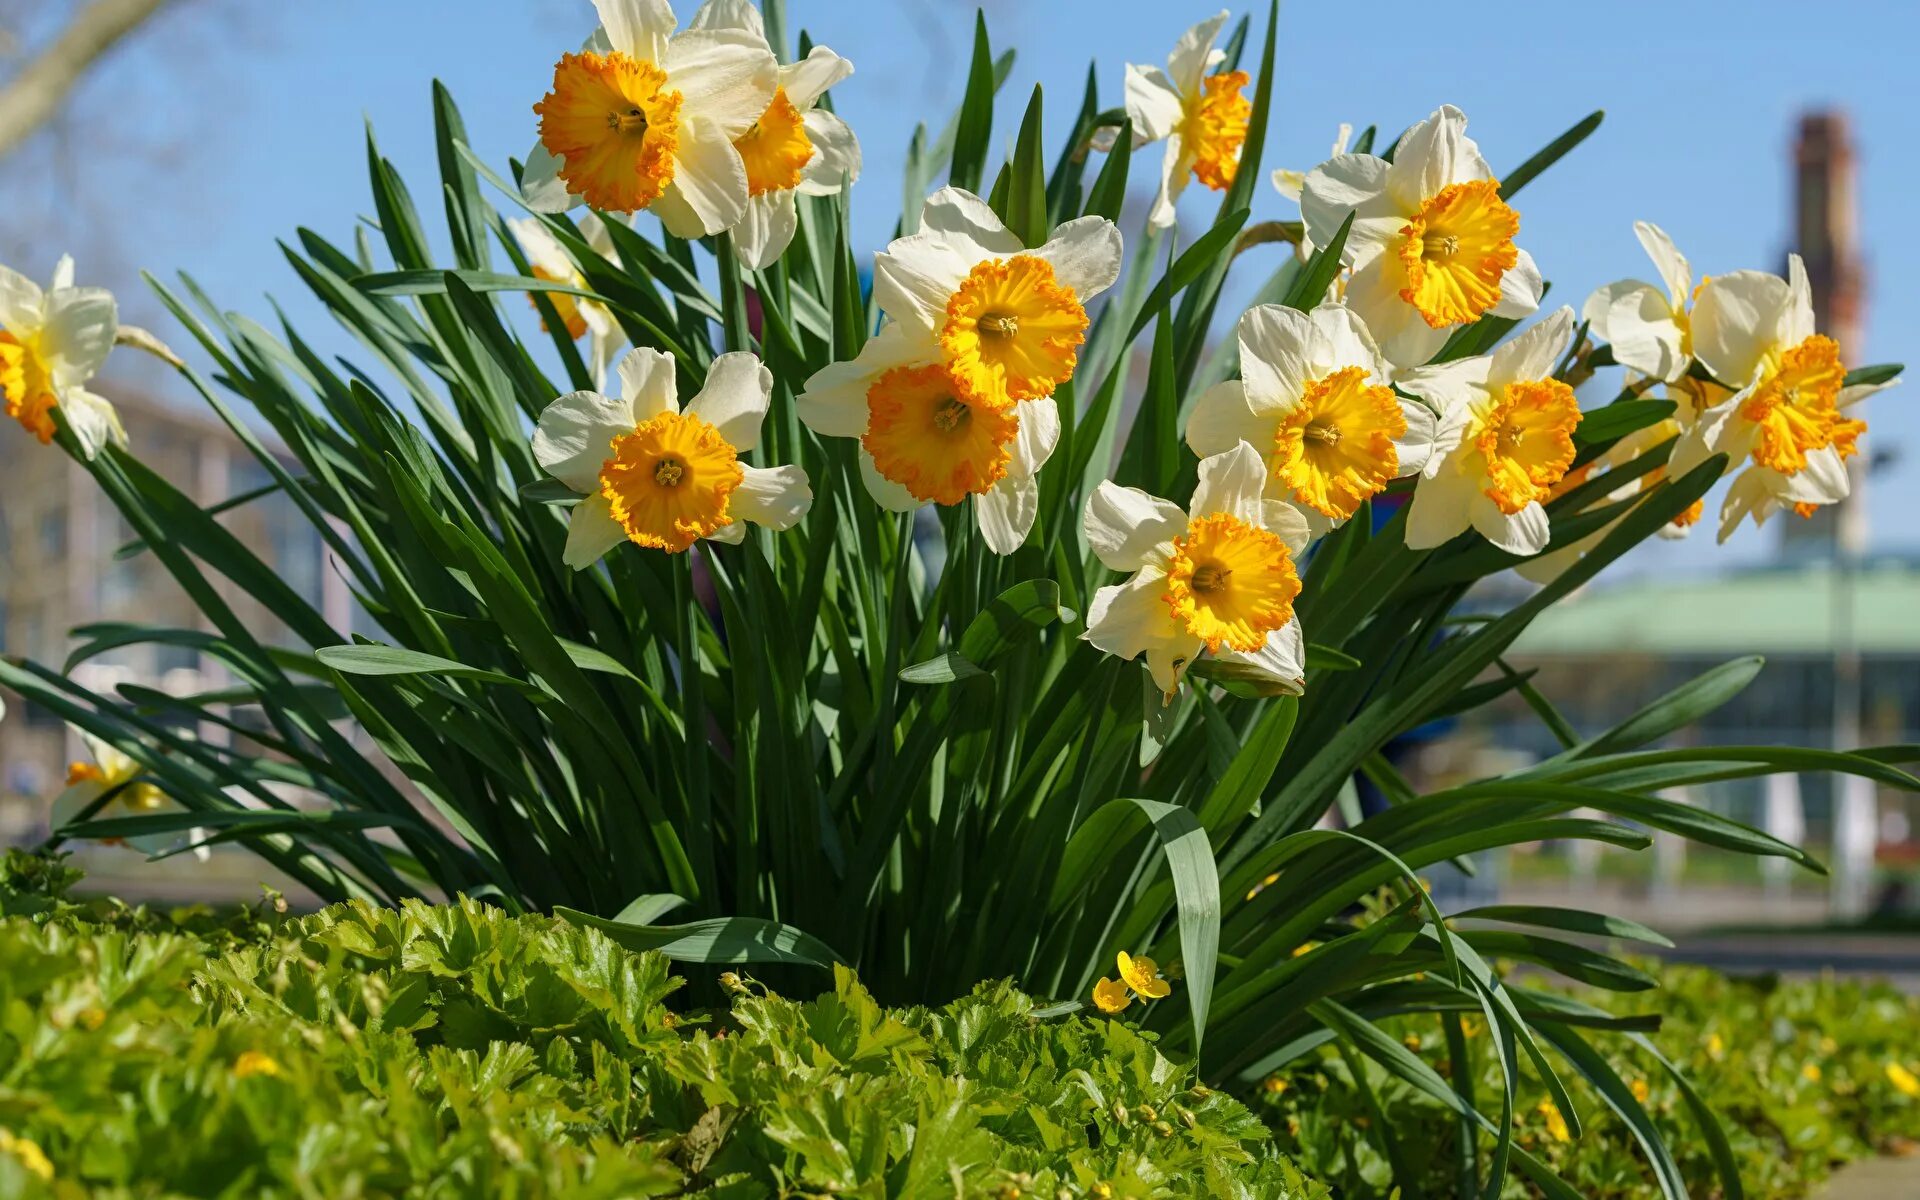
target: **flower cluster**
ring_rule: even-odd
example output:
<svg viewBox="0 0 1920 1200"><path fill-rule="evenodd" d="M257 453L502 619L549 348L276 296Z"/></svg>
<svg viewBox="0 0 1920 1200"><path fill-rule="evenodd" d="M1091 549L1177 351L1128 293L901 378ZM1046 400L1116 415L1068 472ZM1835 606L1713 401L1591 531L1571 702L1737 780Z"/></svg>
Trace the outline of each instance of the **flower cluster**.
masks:
<svg viewBox="0 0 1920 1200"><path fill-rule="evenodd" d="M1151 957L1131 955L1124 950L1117 954L1118 979L1103 977L1095 984L1092 993L1095 1006L1101 1011L1110 1015L1119 1013L1128 1007L1134 998L1149 1002L1167 997L1171 992L1171 985L1161 978L1158 965Z"/></svg>

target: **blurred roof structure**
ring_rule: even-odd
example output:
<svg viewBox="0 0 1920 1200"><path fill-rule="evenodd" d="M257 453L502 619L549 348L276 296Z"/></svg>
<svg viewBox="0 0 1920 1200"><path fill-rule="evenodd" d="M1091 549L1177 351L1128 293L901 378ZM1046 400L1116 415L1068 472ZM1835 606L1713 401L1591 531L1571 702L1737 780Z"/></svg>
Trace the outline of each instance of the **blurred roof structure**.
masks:
<svg viewBox="0 0 1920 1200"><path fill-rule="evenodd" d="M1807 562L1703 577L1650 577L1582 591L1543 612L1521 636L1512 653L1517 657L1597 657L1623 655L1698 656L1747 654L1831 656L1845 629L1835 618L1847 611L1842 597L1851 590L1852 644L1860 654L1920 654L1920 560L1876 557L1842 575L1831 561Z"/></svg>

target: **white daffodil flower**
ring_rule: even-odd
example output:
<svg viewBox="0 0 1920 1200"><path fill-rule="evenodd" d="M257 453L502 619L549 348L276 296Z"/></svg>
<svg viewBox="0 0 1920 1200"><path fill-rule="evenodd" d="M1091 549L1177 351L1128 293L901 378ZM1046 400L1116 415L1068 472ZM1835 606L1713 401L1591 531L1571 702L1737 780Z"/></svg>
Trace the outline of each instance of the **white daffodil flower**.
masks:
<svg viewBox="0 0 1920 1200"><path fill-rule="evenodd" d="M1636 236L1654 264L1665 288L1638 280L1621 280L1598 289L1587 300L1582 313L1596 332L1612 346L1614 359L1624 367L1669 383L1682 379L1693 360L1689 309L1695 290L1690 265L1661 227L1640 220L1634 226Z"/></svg>
<svg viewBox="0 0 1920 1200"><path fill-rule="evenodd" d="M66 788L51 801L48 825L57 832L111 792L116 794L89 815L88 820L160 815L188 811L151 783L139 782L143 769L136 761L93 735L76 730L92 756L93 762L75 762L69 766ZM125 844L152 856L190 844L196 857L203 861L211 857L209 848L198 844L208 835L205 829L196 828L182 832L130 836L124 839L103 839L109 844Z"/></svg>
<svg viewBox="0 0 1920 1200"><path fill-rule="evenodd" d="M1437 547L1471 527L1506 552L1527 557L1541 552L1550 540L1550 525L1543 504L1563 478L1577 452L1572 437L1581 415L1572 387L1552 377L1575 325L1573 310L1564 307L1487 355L1406 372L1398 386L1434 404L1439 414L1432 452L1417 484L1407 516L1407 545L1415 550Z"/></svg>
<svg viewBox="0 0 1920 1200"><path fill-rule="evenodd" d="M1810 285L1801 258L1791 255L1787 280L1758 271L1739 271L1709 279L1699 289L1691 321L1694 352L1699 362L1732 393L1706 409L1675 447L1669 469L1680 475L1715 453L1725 453L1733 465L1749 460L1729 489L1721 514L1720 541L1724 541L1748 514L1759 521L1779 507L1793 507L1804 513L1847 497L1851 486L1845 461L1855 453L1866 421L1846 416L1845 411L1889 384L1845 386L1846 371L1835 340L1815 332Z"/></svg>
<svg viewBox="0 0 1920 1200"><path fill-rule="evenodd" d="M746 520L780 531L791 527L804 516L813 501L808 478L801 466L754 467L738 459L758 445L771 397L772 373L750 352L727 353L713 359L703 387L682 412L677 400L674 359L665 353L644 348L629 352L617 367L623 395L618 399L585 390L558 397L541 414L532 440L536 459L547 472L585 499L574 508L563 562L576 570L587 568L622 542L680 553L702 538L738 544L744 537Z"/></svg>
<svg viewBox="0 0 1920 1200"><path fill-rule="evenodd" d="M611 310L599 301L557 292L545 293L573 339L588 338L586 364L597 387L603 387L615 354L627 338ZM535 278L586 289L588 285L571 256L543 222L533 217L507 220L507 225L527 259ZM575 222L591 249L611 262L615 256L612 240L601 218L589 211Z"/></svg>
<svg viewBox="0 0 1920 1200"><path fill-rule="evenodd" d="M1135 147L1163 139L1167 143L1159 188L1148 218L1152 226L1164 228L1174 224L1176 201L1192 177L1218 192L1231 185L1238 168L1251 114L1251 102L1240 94L1250 79L1245 70L1208 74L1226 56L1214 44L1229 14L1223 11L1196 24L1180 37L1164 69L1128 63L1125 84L1125 107L1132 126Z"/></svg>
<svg viewBox="0 0 1920 1200"><path fill-rule="evenodd" d="M806 59L778 67L777 88L764 114L733 143L746 168L749 200L744 218L732 229L736 254L743 265L757 269L769 266L785 252L797 229L797 196L838 194L857 179L861 164L860 147L850 127L835 114L815 106L828 89L853 74L853 64L824 46L814 46ZM690 29L741 30L767 47L762 15L750 0L707 0L690 23Z"/></svg>
<svg viewBox="0 0 1920 1200"><path fill-rule="evenodd" d="M0 266L0 398L4 398L5 414L48 445L57 431L53 411L58 408L86 458L92 460L109 442L125 447L128 438L112 403L85 388L113 349L119 327L115 299L105 288L73 286L74 266L71 257L62 256L47 290L8 267Z"/></svg>
<svg viewBox="0 0 1920 1200"><path fill-rule="evenodd" d="M1286 168L1275 168L1270 177L1273 186L1281 195L1297 204L1301 202L1307 173ZM1338 126L1337 134L1330 151L1330 157L1336 157L1347 153L1353 130L1352 124L1343 122Z"/></svg>
<svg viewBox="0 0 1920 1200"><path fill-rule="evenodd" d="M1099 588L1092 601L1083 638L1105 652L1129 661L1144 654L1153 681L1171 699L1183 673L1203 652L1241 665L1295 694L1304 687L1304 638L1292 605L1302 586L1294 562L1310 538L1305 521L1292 506L1264 498L1267 471L1259 451L1244 443L1201 461L1193 498L1186 509L1137 489L1103 481L1088 499L1082 523L1089 546L1105 566L1131 575L1124 583Z"/></svg>
<svg viewBox="0 0 1920 1200"><path fill-rule="evenodd" d="M795 405L801 420L820 435L860 438L862 475L878 503L902 511L922 503L957 504L972 496L985 541L996 553L1008 554L1024 542L1038 509L1037 473L1056 445L1061 424L1051 394L1072 375L1088 321L1083 303L1116 280L1122 255L1119 231L1105 218L1087 217L1066 223L1042 246L1029 252L977 196L947 187L927 201L919 232L897 240L876 257L875 297L891 321L849 362L832 364L811 376Z"/></svg>
<svg viewBox="0 0 1920 1200"><path fill-rule="evenodd" d="M1298 507L1316 537L1340 525L1395 478L1418 474L1428 461L1435 432L1435 416L1424 404L1397 396L1390 384L1393 372L1358 315L1341 305L1322 305L1307 313L1271 304L1248 310L1238 325L1241 378L1220 383L1198 397L1186 425L1186 439L1202 459L1248 442L1262 454L1267 464L1266 496Z"/></svg>
<svg viewBox="0 0 1920 1200"><path fill-rule="evenodd" d="M687 238L715 234L739 224L746 216L749 197L748 170L734 143L754 128L772 103L779 85L777 63L763 40L741 29L689 29L675 34L676 18L666 0L593 0L602 24L580 53L564 55L555 66L552 90L534 108L541 118L539 140L528 157L522 182L523 199L537 212L561 212L581 201L607 212L655 211L672 235Z"/></svg>
<svg viewBox="0 0 1920 1200"><path fill-rule="evenodd" d="M1520 215L1501 199L1498 183L1474 141L1465 135L1466 117L1454 106L1443 106L1400 138L1392 164L1372 154L1341 154L1315 168L1305 179L1301 202L1306 231L1316 246L1329 245L1350 212L1355 216L1341 258L1354 269L1343 298L1362 315L1389 360L1404 368L1429 362L1454 328L1488 315L1516 318L1536 312L1544 287L1532 256L1515 245Z"/></svg>

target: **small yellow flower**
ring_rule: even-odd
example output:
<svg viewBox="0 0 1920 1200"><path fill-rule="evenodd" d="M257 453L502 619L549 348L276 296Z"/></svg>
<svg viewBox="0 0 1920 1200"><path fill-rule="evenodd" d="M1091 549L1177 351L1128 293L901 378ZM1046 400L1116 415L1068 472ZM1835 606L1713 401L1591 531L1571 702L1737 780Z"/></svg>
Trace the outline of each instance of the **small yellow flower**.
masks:
<svg viewBox="0 0 1920 1200"><path fill-rule="evenodd" d="M1649 1085L1643 1079L1634 1079L1630 1085L1630 1089L1636 1101L1643 1104L1649 1099L1650 1093Z"/></svg>
<svg viewBox="0 0 1920 1200"><path fill-rule="evenodd" d="M1544 1118L1549 1136L1560 1142L1571 1142L1571 1136L1569 1127L1563 1115L1551 1099L1541 1101L1536 1111Z"/></svg>
<svg viewBox="0 0 1920 1200"><path fill-rule="evenodd" d="M1135 957L1122 950L1117 957L1117 965L1120 976L1127 986L1143 999L1156 999L1163 998L1170 994L1170 985L1159 978L1159 968L1153 959L1143 956Z"/></svg>
<svg viewBox="0 0 1920 1200"><path fill-rule="evenodd" d="M1419 1052L1422 1045L1421 1040L1417 1034L1408 1034L1402 1039L1404 1044L1410 1051Z"/></svg>
<svg viewBox="0 0 1920 1200"><path fill-rule="evenodd" d="M1804 1064L1800 1072L1803 1079L1811 1083L1818 1083L1822 1078L1822 1070L1817 1064L1810 1062Z"/></svg>
<svg viewBox="0 0 1920 1200"><path fill-rule="evenodd" d="M1246 895L1246 900L1251 901L1268 887L1277 882L1280 877L1278 871L1267 875L1264 879L1249 890Z"/></svg>
<svg viewBox="0 0 1920 1200"><path fill-rule="evenodd" d="M1478 1036L1481 1031L1481 1024L1479 1019L1472 1016L1462 1017L1461 1026L1463 1038L1470 1039Z"/></svg>
<svg viewBox="0 0 1920 1200"><path fill-rule="evenodd" d="M1885 1069L1886 1076L1896 1090L1911 1098L1920 1098L1920 1079L1914 1073L1898 1062L1889 1062Z"/></svg>
<svg viewBox="0 0 1920 1200"><path fill-rule="evenodd" d="M276 1077L282 1075L282 1068L275 1059L260 1051L250 1050L241 1054L235 1062L232 1072L236 1078L245 1078L260 1075Z"/></svg>
<svg viewBox="0 0 1920 1200"><path fill-rule="evenodd" d="M1310 952L1318 947L1319 943L1315 942L1308 942L1295 947L1291 955L1293 957L1300 957Z"/></svg>
<svg viewBox="0 0 1920 1200"><path fill-rule="evenodd" d="M1823 1055L1830 1056L1838 1052L1838 1043L1829 1036L1822 1036L1818 1043L1819 1052Z"/></svg>
<svg viewBox="0 0 1920 1200"><path fill-rule="evenodd" d="M1710 1035L1707 1042L1707 1054L1717 1062L1724 1057L1724 1043L1720 1035L1716 1033Z"/></svg>
<svg viewBox="0 0 1920 1200"><path fill-rule="evenodd" d="M1288 1081L1278 1076L1270 1076L1263 1083L1263 1090L1272 1095L1281 1095L1290 1087Z"/></svg>
<svg viewBox="0 0 1920 1200"><path fill-rule="evenodd" d="M1104 1013L1116 1014L1128 1007L1132 1000L1124 983L1103 977L1093 987L1093 999L1097 1008Z"/></svg>
<svg viewBox="0 0 1920 1200"><path fill-rule="evenodd" d="M44 1181L51 1181L54 1174L52 1165L38 1144L29 1139L17 1136L4 1127L0 1127L0 1154L11 1156L29 1172Z"/></svg>

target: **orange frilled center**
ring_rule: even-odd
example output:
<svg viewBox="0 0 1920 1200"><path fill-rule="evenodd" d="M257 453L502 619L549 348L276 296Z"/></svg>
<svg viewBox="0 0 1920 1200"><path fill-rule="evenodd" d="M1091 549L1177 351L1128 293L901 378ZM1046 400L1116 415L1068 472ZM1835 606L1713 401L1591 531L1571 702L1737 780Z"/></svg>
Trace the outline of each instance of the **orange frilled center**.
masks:
<svg viewBox="0 0 1920 1200"><path fill-rule="evenodd" d="M1201 92L1191 103L1181 130L1184 143L1193 157L1193 175L1211 190L1226 190L1234 180L1249 127L1252 104L1241 92L1251 79L1246 71L1231 71L1211 76L1203 81Z"/></svg>
<svg viewBox="0 0 1920 1200"><path fill-rule="evenodd" d="M1402 240L1398 251L1408 285L1399 292L1401 299L1415 306L1430 328L1440 328L1474 321L1498 304L1502 277L1519 262L1514 240L1519 228L1519 214L1501 199L1497 181L1481 180L1449 185L1423 202L1415 216L1400 230Z"/></svg>
<svg viewBox="0 0 1920 1200"><path fill-rule="evenodd" d="M773 100L757 122L733 143L746 169L749 195L757 197L771 192L790 190L799 186L805 169L814 157L815 148L806 131L803 116L782 88L776 90Z"/></svg>
<svg viewBox="0 0 1920 1200"><path fill-rule="evenodd" d="M1836 402L1846 374L1836 342L1829 337L1814 334L1782 353L1741 407L1741 416L1756 425L1751 459L1757 464L1788 475L1806 468L1808 453L1836 443L1843 421Z"/></svg>
<svg viewBox="0 0 1920 1200"><path fill-rule="evenodd" d="M1176 624L1217 652L1223 644L1242 653L1260 650L1269 634L1285 626L1292 616L1292 604L1302 586L1286 545L1279 536L1224 512L1192 519L1185 534L1173 540L1164 599Z"/></svg>
<svg viewBox="0 0 1920 1200"><path fill-rule="evenodd" d="M1087 314L1072 288L1058 281L1051 263L1032 254L978 262L948 301L946 317L939 334L943 358L957 389L971 402L998 407L1051 395L1057 386L1071 378L1088 324Z"/></svg>
<svg viewBox="0 0 1920 1200"><path fill-rule="evenodd" d="M23 342L10 333L0 330L0 399L4 400L6 416L17 421L44 445L52 441L56 429L52 414L57 402L50 375L34 345Z"/></svg>
<svg viewBox="0 0 1920 1200"><path fill-rule="evenodd" d="M593 208L618 212L641 210L658 198L674 178L682 94L667 87L667 75L659 66L619 53L584 53L564 55L556 65L552 90L533 108L540 118L540 140L547 150L561 160L560 177Z"/></svg>
<svg viewBox="0 0 1920 1200"><path fill-rule="evenodd" d="M632 432L612 439L612 456L602 464L599 491L609 501L613 518L622 526L630 540L642 546L676 552L686 551L695 541L731 524L730 498L745 476L734 447L713 427L695 416L664 412L639 424Z"/></svg>
<svg viewBox="0 0 1920 1200"><path fill-rule="evenodd" d="M1295 499L1330 518L1350 518L1362 502L1381 491L1399 473L1396 440L1407 433L1406 419L1390 386L1367 384L1368 372L1358 367L1344 367L1308 384L1298 404L1283 417L1276 431L1271 465L1275 479L1291 491Z"/></svg>
<svg viewBox="0 0 1920 1200"><path fill-rule="evenodd" d="M1569 468L1576 453L1572 435L1580 419L1579 405L1571 386L1552 379L1508 383L1481 414L1474 446L1484 461L1483 490L1507 515L1517 514L1531 504L1548 499Z"/></svg>
<svg viewBox="0 0 1920 1200"><path fill-rule="evenodd" d="M880 374L868 387L868 428L861 440L881 476L903 487L918 500L949 506L986 491L1006 474L1019 419L1011 407L989 405L963 396L943 367L936 365L897 367Z"/></svg>

